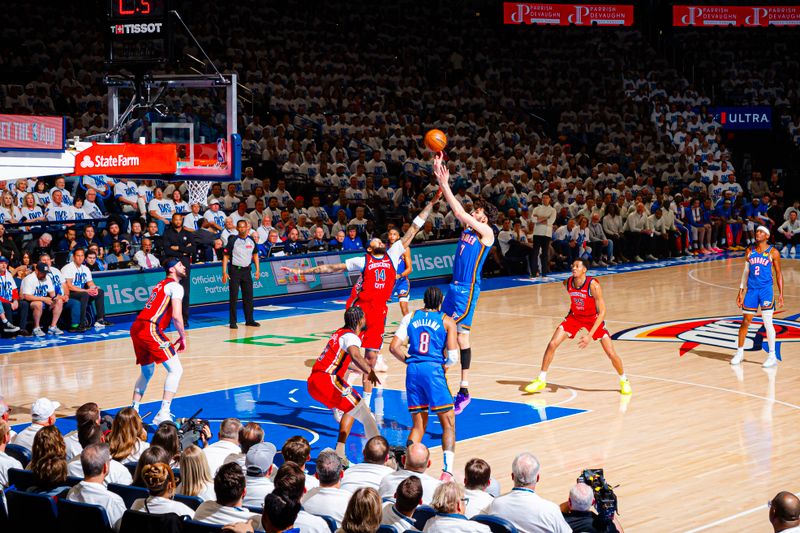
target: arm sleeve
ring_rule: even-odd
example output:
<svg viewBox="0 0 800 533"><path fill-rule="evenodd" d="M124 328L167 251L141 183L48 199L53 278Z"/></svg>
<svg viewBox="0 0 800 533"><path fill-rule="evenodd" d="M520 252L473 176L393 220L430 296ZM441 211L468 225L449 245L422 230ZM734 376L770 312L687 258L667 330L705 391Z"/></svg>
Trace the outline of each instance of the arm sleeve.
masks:
<svg viewBox="0 0 800 533"><path fill-rule="evenodd" d="M354 346L360 348L362 344L360 338L356 335L352 333L345 333L339 340L340 347L343 351L347 351L349 347Z"/></svg>
<svg viewBox="0 0 800 533"><path fill-rule="evenodd" d="M348 259L344 262L348 271L363 271L365 264L365 258L362 256L356 257Z"/></svg>
<svg viewBox="0 0 800 533"><path fill-rule="evenodd" d="M399 326L394 335L403 341L408 340L408 334L407 330L412 314L411 312L403 317Z"/></svg>

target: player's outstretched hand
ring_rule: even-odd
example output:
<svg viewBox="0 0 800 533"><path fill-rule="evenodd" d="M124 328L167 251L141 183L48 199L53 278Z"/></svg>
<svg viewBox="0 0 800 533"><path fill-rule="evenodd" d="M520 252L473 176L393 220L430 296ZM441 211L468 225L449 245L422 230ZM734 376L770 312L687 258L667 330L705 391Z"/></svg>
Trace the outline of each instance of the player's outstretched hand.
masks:
<svg viewBox="0 0 800 533"><path fill-rule="evenodd" d="M367 380L373 384L373 386L375 385L379 385L380 381L375 372L372 368L368 376L367 375Z"/></svg>
<svg viewBox="0 0 800 533"><path fill-rule="evenodd" d="M450 173L446 165L442 164L442 155L438 155L434 157L434 172L440 185L445 184L449 184Z"/></svg>
<svg viewBox="0 0 800 533"><path fill-rule="evenodd" d="M737 296L736 303L736 304L738 308L742 308L743 306L744 295L743 291L740 290Z"/></svg>
<svg viewBox="0 0 800 533"><path fill-rule="evenodd" d="M578 345L580 349L586 348L590 343L592 339L590 335L585 335L580 338Z"/></svg>

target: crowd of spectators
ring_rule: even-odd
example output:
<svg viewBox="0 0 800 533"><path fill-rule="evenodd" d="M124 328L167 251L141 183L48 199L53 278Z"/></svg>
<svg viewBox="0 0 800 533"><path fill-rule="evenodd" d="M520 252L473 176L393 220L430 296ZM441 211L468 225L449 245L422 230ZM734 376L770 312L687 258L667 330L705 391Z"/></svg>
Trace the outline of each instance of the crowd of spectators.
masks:
<svg viewBox="0 0 800 533"><path fill-rule="evenodd" d="M380 435L365 442L362 463L350 465L329 448L312 458L309 442L301 436L290 437L278 451L260 424L229 418L222 421L215 440L206 426L198 443L181 443L176 425L170 422L160 424L150 436L133 408L122 409L114 418L102 416L96 403L83 404L76 412L77 429L63 436L55 425L58 403L42 397L31 408L31 424L15 435L8 422L8 406L0 399L0 488L38 494L101 507L115 531L144 515L177 514L176 520L190 519L236 531L283 531L291 526L301 533L327 533L334 530L351 533L376 532L381 525L399 533L410 531L443 532L460 531L489 532L485 515L509 522L521 532L623 531L618 519L606 520L593 511L594 497L591 488L580 483L570 488L561 505L543 499L534 492L540 480L540 461L528 452L519 453L510 465L513 488L503 494L488 462L475 457L466 463L462 481L441 482L427 473L431 464L429 450L422 444L413 444L399 453ZM13 519L15 499L8 499L8 511ZM30 475L13 471L27 469Z"/></svg>

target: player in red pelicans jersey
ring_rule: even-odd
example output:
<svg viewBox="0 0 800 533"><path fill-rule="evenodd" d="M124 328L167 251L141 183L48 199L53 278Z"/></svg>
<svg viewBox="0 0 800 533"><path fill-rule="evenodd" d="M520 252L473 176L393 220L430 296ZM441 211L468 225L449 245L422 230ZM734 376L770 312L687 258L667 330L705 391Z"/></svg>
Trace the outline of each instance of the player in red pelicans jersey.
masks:
<svg viewBox="0 0 800 533"><path fill-rule="evenodd" d="M186 277L186 269L180 261L173 259L165 264L167 277L154 287L148 300L131 326L130 333L136 356L136 362L141 366L141 373L135 384L133 395L133 407L138 410L149 381L154 373L156 364L162 364L168 373L165 383L161 408L152 422L157 425L166 420L171 420L170 405L177 391L183 370L178 354L185 351L187 345L182 308L182 301L184 297L184 290L179 281ZM171 343L163 331L169 324L171 320L179 335L175 343Z"/></svg>
<svg viewBox="0 0 800 533"><path fill-rule="evenodd" d="M366 320L362 308L354 305L346 310L344 316L345 325L333 334L315 363L307 383L309 393L313 398L329 408L340 410L343 414L341 419L336 451L339 456L345 459L345 443L355 419L364 425L366 439L379 435L377 424L367 404L345 379L351 361L363 372L367 380L374 385L380 382L368 362L360 355L361 340L359 336L366 324Z"/></svg>
<svg viewBox="0 0 800 533"><path fill-rule="evenodd" d="M572 276L564 282L570 297L571 305L569 313L555 331L545 350L539 377L525 387L525 392L534 393L542 391L546 386L546 374L559 345L567 339L575 337L582 328L589 332L580 338L579 346L582 350L593 340L599 340L603 349L620 377L620 393L626 395L632 392L630 384L624 372L622 360L616 352L604 322L606 308L599 282L595 278L587 276L587 263L582 259L576 259L572 265Z"/></svg>
<svg viewBox="0 0 800 533"><path fill-rule="evenodd" d="M440 196L441 192L437 192L432 199L415 219L407 232L387 250L386 245L378 238L373 238L369 243L366 255L347 259L345 263L333 264L324 264L309 268L298 268L282 267L283 271L297 275L304 274L322 274L347 271L354 272L361 272L361 276L347 303L347 307L358 306L363 310L366 318L366 326L361 335L362 344L365 350L365 357L371 368L375 368L382 345L386 318L388 312L387 303L393 291L398 265L405 250L421 228ZM371 397L372 385L365 377L363 380L365 404L369 405Z"/></svg>

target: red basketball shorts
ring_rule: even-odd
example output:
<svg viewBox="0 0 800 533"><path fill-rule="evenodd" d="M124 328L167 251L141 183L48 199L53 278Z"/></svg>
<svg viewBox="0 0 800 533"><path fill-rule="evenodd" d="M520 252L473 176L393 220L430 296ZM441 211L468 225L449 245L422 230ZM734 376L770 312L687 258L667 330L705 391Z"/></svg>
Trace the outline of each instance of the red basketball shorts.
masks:
<svg viewBox="0 0 800 533"><path fill-rule="evenodd" d="M353 409L361 400L361 396L343 379L337 375L324 372L312 372L307 382L308 393L316 400L327 407L332 409L336 408L346 413Z"/></svg>
<svg viewBox="0 0 800 533"><path fill-rule="evenodd" d="M590 331L594 324L596 317L577 317L569 313L560 325L570 338L574 338L581 328ZM598 340L609 334L603 322L594 334L592 338L594 340Z"/></svg>
<svg viewBox="0 0 800 533"><path fill-rule="evenodd" d="M176 354L176 352L169 339L157 325L149 321L143 320L135 320L131 326L130 333L134 348L137 364L142 365L147 365L153 363L162 363L168 360Z"/></svg>

